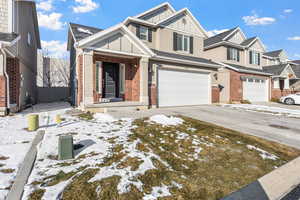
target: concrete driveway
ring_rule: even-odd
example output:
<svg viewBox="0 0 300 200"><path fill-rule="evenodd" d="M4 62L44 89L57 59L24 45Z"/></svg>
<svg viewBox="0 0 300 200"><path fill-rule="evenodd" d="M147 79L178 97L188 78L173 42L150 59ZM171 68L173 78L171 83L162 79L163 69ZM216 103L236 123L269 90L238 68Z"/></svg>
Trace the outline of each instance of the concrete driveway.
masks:
<svg viewBox="0 0 300 200"><path fill-rule="evenodd" d="M202 105L204 106L182 107L163 108L140 111L136 111L125 109L112 110L108 113L116 117L124 117L139 118L148 117L156 114L175 115L181 115L204 121L218 125L244 133L256 136L273 141L288 145L300 149L300 119L290 118L282 116L276 116L264 113L256 112L250 112L212 105Z"/></svg>

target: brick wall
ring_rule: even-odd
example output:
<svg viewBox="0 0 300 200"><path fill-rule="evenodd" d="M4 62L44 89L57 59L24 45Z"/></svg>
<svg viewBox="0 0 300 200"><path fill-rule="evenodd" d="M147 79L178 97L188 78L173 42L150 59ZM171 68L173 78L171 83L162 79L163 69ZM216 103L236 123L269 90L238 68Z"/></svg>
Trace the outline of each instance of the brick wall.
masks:
<svg viewBox="0 0 300 200"><path fill-rule="evenodd" d="M212 103L219 103L220 101L220 91L219 87L213 86L212 89Z"/></svg>
<svg viewBox="0 0 300 200"><path fill-rule="evenodd" d="M292 93L292 91L288 89L281 90L279 89L275 89L273 88L271 93L271 97L275 99L280 99L281 97L286 96Z"/></svg>
<svg viewBox="0 0 300 200"><path fill-rule="evenodd" d="M6 84L6 80L5 76L0 76L0 107L6 107L7 103L6 105L6 89L7 91L6 87L7 89Z"/></svg>
<svg viewBox="0 0 300 200"><path fill-rule="evenodd" d="M9 91L10 97L10 103L12 104L16 104L19 106L20 85L20 73L19 60L15 58L7 58L7 71L9 78L9 87L10 93Z"/></svg>
<svg viewBox="0 0 300 200"><path fill-rule="evenodd" d="M8 32L8 5L7 0L1 0L0 3L0 32Z"/></svg>
<svg viewBox="0 0 300 200"><path fill-rule="evenodd" d="M153 106L157 105L157 86L155 84L151 84L150 86L149 84L149 105Z"/></svg>

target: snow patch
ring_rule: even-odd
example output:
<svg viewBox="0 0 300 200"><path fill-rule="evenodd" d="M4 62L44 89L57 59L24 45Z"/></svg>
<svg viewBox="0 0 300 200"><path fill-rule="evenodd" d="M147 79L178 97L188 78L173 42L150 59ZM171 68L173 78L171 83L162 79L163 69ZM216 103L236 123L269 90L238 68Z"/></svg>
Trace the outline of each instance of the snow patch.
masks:
<svg viewBox="0 0 300 200"><path fill-rule="evenodd" d="M108 114L100 113L96 113L95 115L94 113L94 118L99 122L109 123L117 121L117 120L110 115Z"/></svg>
<svg viewBox="0 0 300 200"><path fill-rule="evenodd" d="M175 126L183 124L184 120L183 119L171 116L169 117L165 115L155 115L151 117L150 116L150 121L155 123L160 124L164 126Z"/></svg>
<svg viewBox="0 0 300 200"><path fill-rule="evenodd" d="M82 28L78 27L77 30L80 32L92 35L93 33L89 30Z"/></svg>
<svg viewBox="0 0 300 200"><path fill-rule="evenodd" d="M270 153L266 151L252 145L247 145L247 148L251 150L255 150L259 152L261 157L265 160L266 159L277 160L278 158L277 156Z"/></svg>
<svg viewBox="0 0 300 200"><path fill-rule="evenodd" d="M166 187L163 183L161 187L153 187L152 190L151 194L145 195L143 198L143 200L155 200L161 197L164 197L171 196L171 194L167 185Z"/></svg>

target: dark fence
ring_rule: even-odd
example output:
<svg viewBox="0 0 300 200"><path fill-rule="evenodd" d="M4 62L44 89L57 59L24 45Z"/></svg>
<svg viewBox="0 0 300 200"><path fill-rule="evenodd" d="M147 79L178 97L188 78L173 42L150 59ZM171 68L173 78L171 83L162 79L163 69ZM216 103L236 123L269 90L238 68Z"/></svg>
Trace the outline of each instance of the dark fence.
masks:
<svg viewBox="0 0 300 200"><path fill-rule="evenodd" d="M49 88L45 87L38 87L38 103L47 103L61 101L69 101L70 95L70 88L68 87L53 87Z"/></svg>

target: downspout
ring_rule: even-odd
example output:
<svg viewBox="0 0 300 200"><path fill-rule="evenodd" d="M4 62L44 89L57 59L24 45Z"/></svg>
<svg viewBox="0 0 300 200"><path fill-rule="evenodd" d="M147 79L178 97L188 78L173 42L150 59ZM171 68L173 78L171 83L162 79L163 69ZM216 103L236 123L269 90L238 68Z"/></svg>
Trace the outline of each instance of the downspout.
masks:
<svg viewBox="0 0 300 200"><path fill-rule="evenodd" d="M9 110L10 106L10 100L9 85L9 77L7 73L6 68L7 67L6 64L7 64L6 61L6 55L7 57L6 53L3 48L1 48L2 45L0 45L1 53L2 51L3 57L3 73L6 79L7 87L7 107Z"/></svg>

